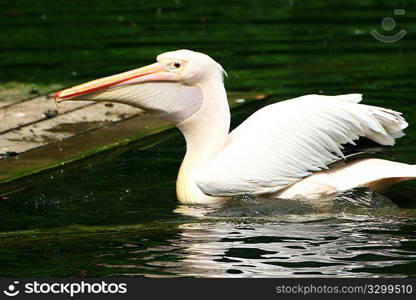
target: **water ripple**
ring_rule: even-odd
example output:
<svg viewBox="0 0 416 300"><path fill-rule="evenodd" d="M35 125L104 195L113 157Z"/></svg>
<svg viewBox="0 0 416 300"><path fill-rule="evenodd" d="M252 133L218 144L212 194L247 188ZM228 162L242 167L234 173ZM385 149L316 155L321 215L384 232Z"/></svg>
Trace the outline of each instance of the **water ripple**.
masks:
<svg viewBox="0 0 416 300"><path fill-rule="evenodd" d="M101 267L112 269L112 276L181 277L283 277L287 276L310 277L322 276L327 277L379 277L416 275L414 271L408 272L415 265L416 252L414 245L416 241L416 232L403 234L399 229L403 226L403 220L395 223L390 219L386 221L369 217L346 215L333 219L323 218L319 221L311 222L272 221L247 224L226 219L214 221L201 221L182 224L178 226L179 232L175 238L166 240L159 244L141 249L125 248L130 250L124 259L130 263L112 264L102 264ZM408 220L405 225L416 228L414 220Z"/></svg>

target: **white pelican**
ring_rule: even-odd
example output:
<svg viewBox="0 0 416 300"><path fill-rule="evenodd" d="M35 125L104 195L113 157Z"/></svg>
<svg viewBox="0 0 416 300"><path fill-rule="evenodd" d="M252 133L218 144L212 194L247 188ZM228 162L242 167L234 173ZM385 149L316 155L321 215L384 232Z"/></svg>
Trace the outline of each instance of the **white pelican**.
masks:
<svg viewBox="0 0 416 300"><path fill-rule="evenodd" d="M308 95L266 106L256 112L229 134L230 113L223 81L224 69L208 55L188 50L179 50L158 55L156 63L137 69L85 83L56 93L55 101L78 100L111 101L132 105L170 121L181 131L186 140L187 150L177 178L177 197L181 203L207 203L233 196L250 194L264 197L285 198L304 197L311 199L328 196L356 187L370 187L376 190L381 190L397 182L416 178L416 166L379 159L346 160L346 145L354 145L356 140L365 138L381 145L394 145L395 139L404 135L402 130L409 126L399 112L384 108L360 104L361 94L353 94L334 96ZM356 147L353 152L366 151Z"/></svg>

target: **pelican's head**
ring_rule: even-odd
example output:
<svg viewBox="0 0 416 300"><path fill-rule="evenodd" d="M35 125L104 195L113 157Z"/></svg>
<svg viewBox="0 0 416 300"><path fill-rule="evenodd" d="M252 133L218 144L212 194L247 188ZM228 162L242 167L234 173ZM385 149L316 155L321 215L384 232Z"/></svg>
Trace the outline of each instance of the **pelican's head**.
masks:
<svg viewBox="0 0 416 300"><path fill-rule="evenodd" d="M157 115L177 124L187 119L200 109L203 103L203 96L200 87L207 83L223 85L222 80L223 70L220 65L207 55L189 50L178 50L161 54L157 58L157 62L147 66L122 73L95 80L60 91L55 94L55 100L58 102L70 100L85 100L118 102L138 107L146 111Z"/></svg>

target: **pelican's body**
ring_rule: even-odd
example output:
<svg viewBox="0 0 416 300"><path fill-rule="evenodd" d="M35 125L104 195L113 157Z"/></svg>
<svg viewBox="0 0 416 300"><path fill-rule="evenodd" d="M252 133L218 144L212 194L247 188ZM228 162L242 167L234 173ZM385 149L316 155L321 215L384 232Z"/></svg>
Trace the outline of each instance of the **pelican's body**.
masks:
<svg viewBox="0 0 416 300"><path fill-rule="evenodd" d="M313 199L338 193L356 187L365 186L380 190L399 181L416 178L416 166L377 159L347 161L343 150L344 146L364 137L381 145L393 145L396 138L403 136L402 130L408 126L400 113L388 109L359 104L362 95L354 94L335 96L309 95L269 105L256 112L229 134L230 114L223 79L223 68L207 55L187 50L179 50L159 55L155 64L142 68L97 80L56 93L55 100L88 100L120 102L136 106L170 121L178 127L186 139L187 151L179 172L177 183L177 196L181 203L205 203L243 194L260 195L264 197L285 198L304 197ZM332 165L340 160L345 163Z"/></svg>

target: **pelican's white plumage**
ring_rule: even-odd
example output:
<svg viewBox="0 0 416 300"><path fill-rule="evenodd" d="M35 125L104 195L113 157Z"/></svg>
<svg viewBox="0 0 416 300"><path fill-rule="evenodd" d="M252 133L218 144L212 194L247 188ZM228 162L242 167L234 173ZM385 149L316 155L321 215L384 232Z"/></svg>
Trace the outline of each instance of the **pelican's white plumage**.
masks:
<svg viewBox="0 0 416 300"><path fill-rule="evenodd" d="M290 100L280 102L264 107L253 114L230 134L224 149L212 160L208 164L197 179L197 185L207 194L214 196L232 196L242 194L251 194L258 195L276 192L297 181L317 171L328 169L328 165L345 157L342 153L342 144L352 143L360 137L366 137L382 145L394 145L394 138L404 135L402 130L408 126L405 120L396 112L377 107L357 104L362 96L358 94L335 96L309 95Z"/></svg>
<svg viewBox="0 0 416 300"><path fill-rule="evenodd" d="M315 199L356 187L365 186L379 190L397 182L416 178L416 166L378 159L346 160L343 151L343 146L364 137L382 145L394 145L395 139L404 135L402 131L408 125L400 113L384 108L360 104L361 94L352 94L335 96L309 95L272 104L257 111L229 134L230 114L223 79L223 68L207 55L187 50L179 50L158 55L156 64L100 79L58 92L55 96L55 100L87 100L120 102L136 106L168 120L177 126L185 137L187 149L177 180L177 193L179 201L186 203L204 203L243 194L290 198L299 196Z"/></svg>

